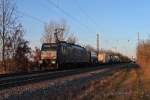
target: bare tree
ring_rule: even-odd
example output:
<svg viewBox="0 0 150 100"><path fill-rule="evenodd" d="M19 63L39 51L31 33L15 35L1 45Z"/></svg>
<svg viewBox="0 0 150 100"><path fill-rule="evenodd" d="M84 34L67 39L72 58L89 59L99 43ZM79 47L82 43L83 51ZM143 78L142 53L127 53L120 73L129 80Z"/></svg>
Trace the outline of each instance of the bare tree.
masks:
<svg viewBox="0 0 150 100"><path fill-rule="evenodd" d="M56 38L54 33L56 32L56 29L63 29L63 31L62 32L58 32L57 36L60 41L64 41L65 40L67 36L68 30L69 29L65 21L64 20L60 22L56 22L52 21L46 24L45 23L44 29L44 33L42 39L42 43L55 43L56 41L55 42Z"/></svg>
<svg viewBox="0 0 150 100"><path fill-rule="evenodd" d="M21 24L20 24L15 27L14 28L14 29L10 36L11 37L9 41L10 41L11 49L12 49L11 54L12 57L14 57L16 52L17 47L18 49L19 44L23 42L24 40L25 42L23 35L24 37L24 30Z"/></svg>
<svg viewBox="0 0 150 100"><path fill-rule="evenodd" d="M0 0L0 40L2 44L1 46L2 50L2 57L3 65L5 68L6 71L5 57L7 50L6 51L6 46L7 42L10 37L10 35L16 23L16 19L17 17L15 15L15 4L12 3L12 0Z"/></svg>
<svg viewBox="0 0 150 100"><path fill-rule="evenodd" d="M71 35L67 38L67 42L70 43L75 44L78 40L76 36L72 33L73 34L69 34Z"/></svg>
<svg viewBox="0 0 150 100"><path fill-rule="evenodd" d="M17 63L23 64L26 61L20 60L21 58L24 59L26 58L27 51L29 51L28 43L24 38L24 30L21 24L19 23L18 22L16 12L16 7L14 2L12 1L14 0L0 0L0 43L3 45L0 45L1 51L2 53L1 58L3 67L5 68L5 72L9 70L7 70L8 67L16 65L15 67L20 64ZM20 59L19 58L20 56Z"/></svg>
<svg viewBox="0 0 150 100"><path fill-rule="evenodd" d="M28 60L29 62L28 57L30 55L31 51L31 49L28 45L29 42L25 40L23 40L20 42L19 43L16 49L15 57L15 61L17 66L16 65L17 70L15 71L22 71L20 72L25 71L26 73L29 69L29 65L27 64L29 64Z"/></svg>

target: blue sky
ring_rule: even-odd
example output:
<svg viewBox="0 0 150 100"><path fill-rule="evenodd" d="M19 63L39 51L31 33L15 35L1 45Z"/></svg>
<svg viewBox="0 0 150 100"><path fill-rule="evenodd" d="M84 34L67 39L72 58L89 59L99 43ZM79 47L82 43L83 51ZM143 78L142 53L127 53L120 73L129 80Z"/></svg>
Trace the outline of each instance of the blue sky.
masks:
<svg viewBox="0 0 150 100"><path fill-rule="evenodd" d="M26 30L26 38L30 41L32 46L40 46L40 41L43 31L44 22L48 22L52 20L58 21L64 19L66 20L70 28L70 32L72 32L78 37L79 41L79 43L83 43L92 45L92 46L96 47L96 32L100 32L100 47L105 49L109 49L116 50L131 57L131 56L135 56L135 51L137 40L137 32L140 32L140 39L146 39L149 37L150 33L150 6L149 8L150 1L148 0L16 0L18 11L21 12L26 13L24 14L20 13L20 22L22 22L25 30ZM67 16L61 11L53 6L49 1L53 2L70 15L74 17L72 18L68 16Z"/></svg>

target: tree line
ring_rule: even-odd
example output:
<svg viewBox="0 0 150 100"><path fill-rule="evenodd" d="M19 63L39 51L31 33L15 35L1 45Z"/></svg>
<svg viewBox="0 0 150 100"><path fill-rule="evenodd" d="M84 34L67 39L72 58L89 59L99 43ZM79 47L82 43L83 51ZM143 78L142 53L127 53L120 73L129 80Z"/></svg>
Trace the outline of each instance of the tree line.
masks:
<svg viewBox="0 0 150 100"><path fill-rule="evenodd" d="M0 69L5 72L10 71L17 71L21 65L27 57L27 54L30 53L30 48L28 46L28 40L27 42L24 38L24 31L23 27L21 23L19 23L16 8L15 3L10 0L0 0L0 49L1 47L0 51L1 63Z"/></svg>

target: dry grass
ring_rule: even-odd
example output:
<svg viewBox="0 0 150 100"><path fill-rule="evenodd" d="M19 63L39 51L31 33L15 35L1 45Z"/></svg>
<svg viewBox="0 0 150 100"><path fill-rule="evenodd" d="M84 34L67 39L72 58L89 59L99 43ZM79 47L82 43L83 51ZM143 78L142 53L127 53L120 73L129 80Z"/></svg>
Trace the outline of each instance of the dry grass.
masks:
<svg viewBox="0 0 150 100"><path fill-rule="evenodd" d="M4 66L1 61L0 64L0 74L14 73L23 72L30 72L35 70L33 69L36 65L35 66L34 62L27 61L16 63L16 61L11 59L9 59L4 62L6 63L4 68Z"/></svg>
<svg viewBox="0 0 150 100"><path fill-rule="evenodd" d="M150 41L146 40L148 41L144 41L140 43L139 44L137 48L137 57L138 63L143 67L147 67L145 66L149 67L148 64L150 64Z"/></svg>
<svg viewBox="0 0 150 100"><path fill-rule="evenodd" d="M148 79L146 80L150 79L150 72L149 74L150 70L150 40L145 40L147 41L143 41L138 44L137 51L137 60L143 72L144 78Z"/></svg>

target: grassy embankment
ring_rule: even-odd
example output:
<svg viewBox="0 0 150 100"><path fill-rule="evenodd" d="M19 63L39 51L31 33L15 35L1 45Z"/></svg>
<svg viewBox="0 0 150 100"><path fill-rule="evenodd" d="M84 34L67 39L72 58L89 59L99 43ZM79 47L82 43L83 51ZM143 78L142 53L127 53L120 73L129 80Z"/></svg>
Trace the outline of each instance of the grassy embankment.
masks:
<svg viewBox="0 0 150 100"><path fill-rule="evenodd" d="M147 41L143 41L138 44L137 51L137 60L139 65L140 65L142 72L144 76L143 76L146 80L150 80L150 40L145 40Z"/></svg>

